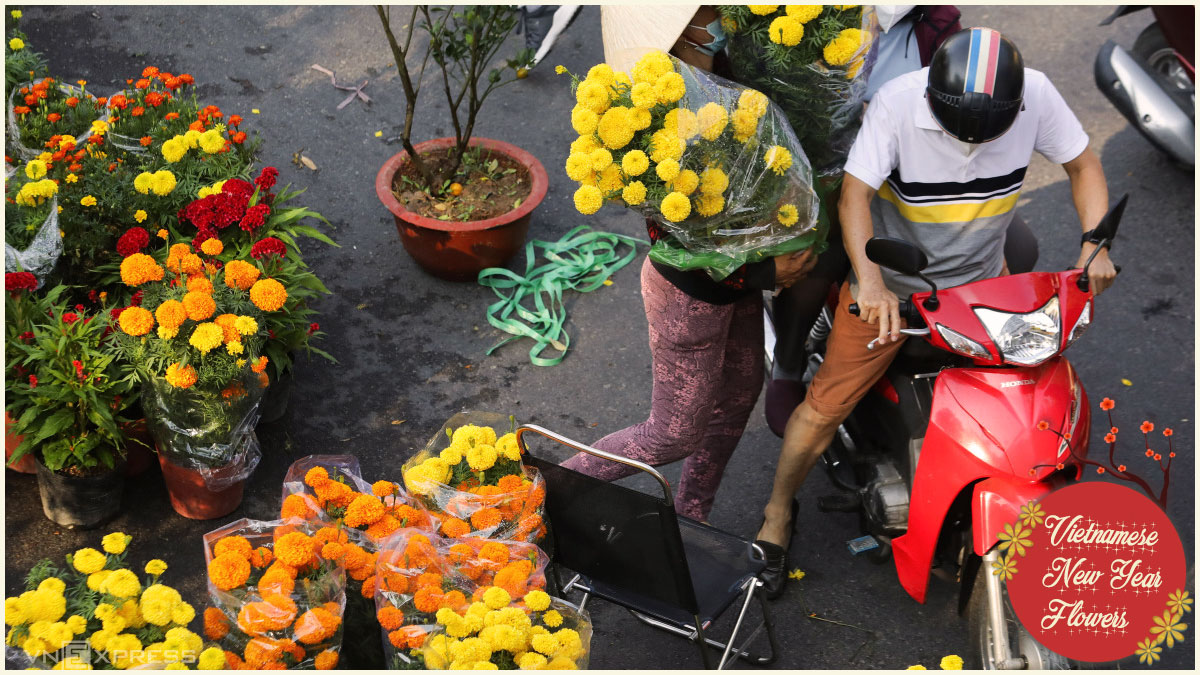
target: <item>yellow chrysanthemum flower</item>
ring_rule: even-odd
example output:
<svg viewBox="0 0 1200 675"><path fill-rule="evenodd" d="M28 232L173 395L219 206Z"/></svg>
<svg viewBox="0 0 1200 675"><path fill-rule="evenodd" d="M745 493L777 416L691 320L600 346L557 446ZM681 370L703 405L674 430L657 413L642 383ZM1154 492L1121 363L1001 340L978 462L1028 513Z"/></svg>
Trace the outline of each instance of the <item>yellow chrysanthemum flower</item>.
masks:
<svg viewBox="0 0 1200 675"><path fill-rule="evenodd" d="M681 222L687 218L691 211L691 203L685 194L676 191L669 194L663 199L660 205L660 211L666 219L672 222Z"/></svg>
<svg viewBox="0 0 1200 675"><path fill-rule="evenodd" d="M578 188L574 194L574 204L576 209L581 213L585 215L593 214L597 212L603 203L603 195L598 187L585 185Z"/></svg>
<svg viewBox="0 0 1200 675"><path fill-rule="evenodd" d="M647 109L651 108L658 103L658 98L653 84L646 82L640 82L632 86L631 93L631 99L635 108L642 109Z"/></svg>
<svg viewBox="0 0 1200 675"><path fill-rule="evenodd" d="M581 105L577 105L572 109L571 116L571 123L574 130L581 135L588 135L595 132L600 119L598 114L590 108Z"/></svg>
<svg viewBox="0 0 1200 675"><path fill-rule="evenodd" d="M164 142L161 148L161 153L168 163L178 163L186 155L188 148L180 136L177 136Z"/></svg>
<svg viewBox="0 0 1200 675"><path fill-rule="evenodd" d="M704 170L700 176L700 190L703 194L710 195L721 195L727 188L729 184L729 178L723 170L717 167L709 167Z"/></svg>
<svg viewBox="0 0 1200 675"><path fill-rule="evenodd" d="M693 170L685 169L680 171L679 175L671 182L671 189L686 196L691 194L699 187L699 177Z"/></svg>
<svg viewBox="0 0 1200 675"><path fill-rule="evenodd" d="M777 11L779 5L748 5L748 7L753 14L760 16L767 16Z"/></svg>
<svg viewBox="0 0 1200 675"><path fill-rule="evenodd" d="M660 104L667 105L674 103L680 100L686 92L686 84L681 74L671 71L660 76L654 85L654 92L657 99Z"/></svg>
<svg viewBox="0 0 1200 675"><path fill-rule="evenodd" d="M724 130L728 122L728 113L719 103L711 102L701 107L696 114L701 136L710 141L715 141Z"/></svg>
<svg viewBox="0 0 1200 675"><path fill-rule="evenodd" d="M579 106L587 109L598 115L603 113L609 108L611 101L607 87L597 82L591 81L585 81L579 85L576 91L576 101Z"/></svg>
<svg viewBox="0 0 1200 675"><path fill-rule="evenodd" d="M628 206L637 206L641 204L645 201L647 192L645 185L640 181L635 181L625 186L622 192L622 198Z"/></svg>
<svg viewBox="0 0 1200 675"><path fill-rule="evenodd" d="M776 145L768 149L764 156L764 160L768 167L778 175L783 175L792 165L792 157L790 152L782 146Z"/></svg>
<svg viewBox="0 0 1200 675"><path fill-rule="evenodd" d="M621 167L626 176L638 176L645 172L649 167L649 159L643 151L639 150L633 150L626 153L621 160Z"/></svg>
<svg viewBox="0 0 1200 675"><path fill-rule="evenodd" d="M646 53L637 61L632 70L633 82L655 84L661 76L674 70L674 66L670 57L664 52L656 50Z"/></svg>
<svg viewBox="0 0 1200 675"><path fill-rule="evenodd" d="M803 24L808 22L818 17L824 9L823 5L786 5L785 10L786 14L796 20Z"/></svg>
<svg viewBox="0 0 1200 675"><path fill-rule="evenodd" d="M862 30L854 28L849 28L840 32L837 37L828 43L823 50L824 59L830 66L840 66L849 63L863 45L864 35Z"/></svg>
<svg viewBox="0 0 1200 675"><path fill-rule="evenodd" d="M781 206L777 213L777 218L780 223L789 228L799 220L798 211L795 205L789 203Z"/></svg>
<svg viewBox="0 0 1200 675"><path fill-rule="evenodd" d="M600 120L597 127L597 133L604 146L610 149L619 149L625 147L632 139L635 133L630 120L629 109L619 106L606 110Z"/></svg>
<svg viewBox="0 0 1200 675"><path fill-rule="evenodd" d="M782 16L773 20L768 29L768 35L771 42L789 47L798 45L804 35L804 26L800 21L788 16Z"/></svg>
<svg viewBox="0 0 1200 675"><path fill-rule="evenodd" d="M611 152L604 148L599 148L589 153L589 158L592 170L598 172L602 171L613 164L613 157Z"/></svg>
<svg viewBox="0 0 1200 675"><path fill-rule="evenodd" d="M707 217L715 215L723 210L725 205L725 200L720 194L702 194L696 201L696 212L703 217Z"/></svg>
<svg viewBox="0 0 1200 675"><path fill-rule="evenodd" d="M673 180L679 175L681 168L679 162L674 159L664 159L656 164L656 174L662 181L669 181Z"/></svg>
<svg viewBox="0 0 1200 675"><path fill-rule="evenodd" d="M103 537L101 542L103 550L110 554L118 555L124 552L131 538L124 533L117 531L109 534Z"/></svg>

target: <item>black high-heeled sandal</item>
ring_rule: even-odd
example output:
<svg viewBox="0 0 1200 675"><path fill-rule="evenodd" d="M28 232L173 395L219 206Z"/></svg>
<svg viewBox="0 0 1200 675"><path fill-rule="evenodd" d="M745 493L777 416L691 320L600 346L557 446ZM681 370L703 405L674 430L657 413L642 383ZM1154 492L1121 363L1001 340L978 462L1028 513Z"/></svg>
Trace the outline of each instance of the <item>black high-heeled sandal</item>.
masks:
<svg viewBox="0 0 1200 675"><path fill-rule="evenodd" d="M763 592L768 600L775 600L782 595L787 577L788 557L787 548L764 540L756 540L755 543L763 552L766 565L763 571L758 575L763 584ZM799 507L798 500L793 499L791 509L791 531L794 536L796 530ZM789 538L789 548L791 542Z"/></svg>

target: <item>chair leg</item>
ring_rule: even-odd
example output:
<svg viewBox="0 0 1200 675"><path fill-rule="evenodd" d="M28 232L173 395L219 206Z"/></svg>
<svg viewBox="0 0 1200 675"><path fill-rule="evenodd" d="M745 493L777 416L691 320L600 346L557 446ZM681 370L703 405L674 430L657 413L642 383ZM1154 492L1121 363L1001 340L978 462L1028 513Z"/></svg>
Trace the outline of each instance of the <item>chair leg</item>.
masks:
<svg viewBox="0 0 1200 675"><path fill-rule="evenodd" d="M758 587L762 583L756 578L752 578L747 581L745 588L745 597L739 614L728 640L717 669L722 671L727 663L751 602ZM739 649L739 657L747 653L745 649L756 634L756 630Z"/></svg>
<svg viewBox="0 0 1200 675"><path fill-rule="evenodd" d="M694 616L694 620L696 631L696 636L695 641L701 653L703 665L706 670L712 669L712 662L708 647L708 641L705 635L699 616Z"/></svg>

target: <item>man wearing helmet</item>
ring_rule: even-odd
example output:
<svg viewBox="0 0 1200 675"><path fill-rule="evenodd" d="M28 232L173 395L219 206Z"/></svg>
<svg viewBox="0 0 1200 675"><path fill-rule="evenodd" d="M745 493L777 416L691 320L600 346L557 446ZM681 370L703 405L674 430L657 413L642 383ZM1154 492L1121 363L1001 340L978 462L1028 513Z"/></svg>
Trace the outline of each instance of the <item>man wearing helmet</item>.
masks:
<svg viewBox="0 0 1200 675"><path fill-rule="evenodd" d="M948 38L936 52L929 67L897 77L881 87L872 100L847 160L839 207L844 243L853 269L842 289L824 362L811 383L806 399L789 418L773 487L758 537L768 557L767 594L776 596L783 588L793 495L850 411L886 370L902 343L899 299L929 288L919 279L877 266L866 257L865 244L872 236L895 237L916 244L927 253L929 264L924 273L944 288L1005 274L1004 243L1028 164L1034 151L1063 166L1069 178L1073 200L1085 233L1078 265L1082 266L1095 248L1088 235L1108 210L1107 188L1099 159L1091 149L1081 125L1044 73L1025 68L1015 44L990 28L970 28ZM1110 285L1116 273L1106 251L1100 251L1090 267L1092 290L1098 294ZM881 344L869 351L865 344L877 336ZM857 317L847 311L853 301L861 308Z"/></svg>

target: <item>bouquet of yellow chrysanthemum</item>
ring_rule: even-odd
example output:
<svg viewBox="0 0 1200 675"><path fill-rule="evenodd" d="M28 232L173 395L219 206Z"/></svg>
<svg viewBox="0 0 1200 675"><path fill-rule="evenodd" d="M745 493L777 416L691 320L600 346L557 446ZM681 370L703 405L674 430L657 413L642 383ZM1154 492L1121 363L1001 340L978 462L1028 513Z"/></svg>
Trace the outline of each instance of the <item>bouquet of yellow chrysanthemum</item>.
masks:
<svg viewBox="0 0 1200 675"><path fill-rule="evenodd" d="M524 465L516 438L514 418L491 413L465 412L454 415L444 426L444 433L435 434L423 450L405 462L402 468L404 482L408 492L431 515L431 528L450 538L471 536L484 538L538 541L545 532L543 517L545 493L544 481L537 470ZM507 423L510 433L498 436L495 428L502 428Z"/></svg>
<svg viewBox="0 0 1200 675"><path fill-rule="evenodd" d="M161 560L151 560L144 566L145 588L139 575L125 566L125 552L132 537L118 531L102 537L101 550L86 547L66 556L67 567L61 569L44 559L26 575L26 591L5 601L5 623L11 627L6 639L9 666L79 670L113 666L123 669L152 663L172 669L225 669L225 654L217 647L204 648L204 640L186 627L196 615L193 606L183 601L178 591L159 582L168 565Z"/></svg>
<svg viewBox="0 0 1200 675"><path fill-rule="evenodd" d="M729 38L728 49L731 76L738 82L762 91L781 107L817 173L822 176L839 174L860 125L868 78L876 55L871 49L879 26L871 6L849 5L721 5L720 10L724 29Z"/></svg>
<svg viewBox="0 0 1200 675"><path fill-rule="evenodd" d="M559 670L586 669L590 652L591 622L587 612L570 603L550 596L542 590L530 590L519 598L498 585L480 588L477 600L462 610L444 608L437 611L438 628L426 638L420 653L425 669L536 669Z"/></svg>
<svg viewBox="0 0 1200 675"><path fill-rule="evenodd" d="M204 611L204 630L207 637L223 645L230 669L332 668L337 665L342 644L343 614L346 604L346 571L341 561L347 537L344 531L300 520L257 521L242 519L204 535L210 601L213 605ZM363 563L372 571L376 561L369 555Z"/></svg>
<svg viewBox="0 0 1200 675"><path fill-rule="evenodd" d="M824 232L814 232L818 209L809 162L780 110L760 92L743 87L683 63L656 50L643 56L628 74L616 72L606 63L592 67L584 79L571 75L577 103L571 114L571 124L580 137L572 143L566 166L567 175L581 184L575 194L575 206L583 214L595 213L605 201L619 202L653 219L651 259L681 269L703 269L720 281L745 263L802 250L823 241Z"/></svg>

